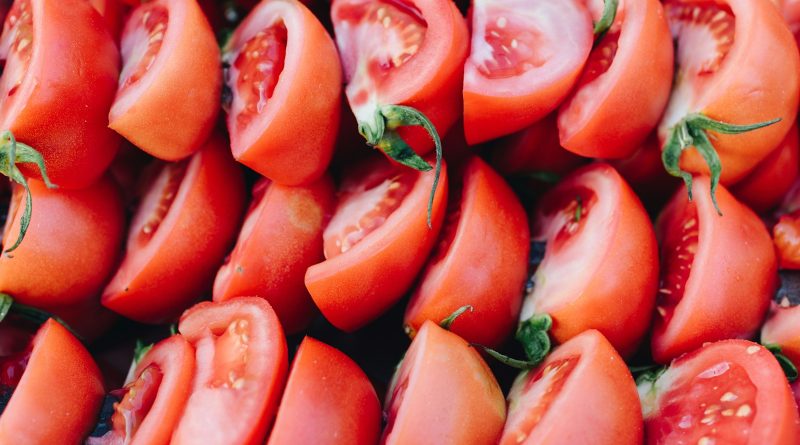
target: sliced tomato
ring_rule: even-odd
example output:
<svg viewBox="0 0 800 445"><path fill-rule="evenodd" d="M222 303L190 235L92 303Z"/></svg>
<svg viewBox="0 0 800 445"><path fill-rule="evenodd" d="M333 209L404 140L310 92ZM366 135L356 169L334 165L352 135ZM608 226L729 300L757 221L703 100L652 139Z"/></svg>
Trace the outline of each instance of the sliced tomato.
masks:
<svg viewBox="0 0 800 445"><path fill-rule="evenodd" d="M316 17L299 0L260 2L237 28L223 50L226 67L225 81L232 94L227 121L234 158L280 184L296 185L313 182L323 174L331 158L340 116L341 86L341 68L334 43Z"/></svg>
<svg viewBox="0 0 800 445"><path fill-rule="evenodd" d="M541 199L532 219L532 240L546 242L545 255L533 278L534 286L525 299L520 319L524 321L535 315L548 314L554 319L551 335L557 342L562 343L588 329L598 329L624 357L633 354L649 325L657 288L658 268L657 244L650 220L641 203L622 177L609 164L597 163L578 170L566 178Z"/></svg>
<svg viewBox="0 0 800 445"><path fill-rule="evenodd" d="M427 320L420 329L397 369L386 397L384 413L387 422L381 440L381 444L461 444L466 445L495 443L500 436L506 416L506 408L502 393L491 371L478 352L459 336L443 329L433 322Z"/></svg>
<svg viewBox="0 0 800 445"><path fill-rule="evenodd" d="M499 346L516 325L528 269L530 238L527 216L517 197L499 175L476 156L466 162L460 188L452 196L440 237L413 293L405 314L404 323L414 332L420 329L425 320L441 321L463 306L471 305L474 310L462 314L451 325L450 330L468 341L492 347Z"/></svg>
<svg viewBox="0 0 800 445"><path fill-rule="evenodd" d="M757 344L743 340L727 340L706 345L673 361L669 368L655 380L650 380L640 383L639 390L645 421L645 430L648 444L728 444L732 445L757 444L795 444L800 433L797 407L790 387L779 364L768 350Z"/></svg>
<svg viewBox="0 0 800 445"><path fill-rule="evenodd" d="M433 202L430 228L426 221L426 211L434 176L433 172L421 173L378 158L372 158L355 167L343 181L339 190L339 201L331 220L323 233L325 261L307 268L305 283L315 303L325 317L337 328L350 332L356 330L385 312L408 291L434 245L445 215L448 186L446 169L443 170Z"/></svg>
<svg viewBox="0 0 800 445"><path fill-rule="evenodd" d="M364 372L348 357L338 350L307 336L301 343L295 356L274 426L267 442L268 445L289 445L301 443L309 444L374 445L379 438L381 422L381 408L375 390Z"/></svg>
<svg viewBox="0 0 800 445"><path fill-rule="evenodd" d="M7 358L2 360L3 374L8 378L11 367L16 370L15 382L4 381L0 383L6 391L9 383L14 383L13 392L0 417L0 443L11 444L49 445L63 443L81 443L93 426L102 402L104 391L101 374L91 356L79 341L72 336L62 325L51 319L43 324L32 341L29 353L17 354L12 364Z"/></svg>
<svg viewBox="0 0 800 445"><path fill-rule="evenodd" d="M298 187L282 186L263 178L254 187L252 200L235 248L218 272L214 283L213 296L214 301L222 301L238 296L257 296L267 299L277 314L285 331L292 333L302 330L317 311L303 281L308 267L323 260L323 229L335 206L334 185L327 175L311 185Z"/></svg>
<svg viewBox="0 0 800 445"><path fill-rule="evenodd" d="M796 211L782 216L773 228L773 240L777 253L780 266L781 269L791 269L796 270L800 269L800 211Z"/></svg>
<svg viewBox="0 0 800 445"><path fill-rule="evenodd" d="M210 290L214 274L234 240L245 208L246 191L241 171L230 157L224 139L215 136L211 138L201 150L190 158L176 163L158 165L158 173L148 184L148 188L133 218L128 236L127 251L116 274L103 291L102 305L133 320L150 323L159 323L173 320L186 308Z"/></svg>
<svg viewBox="0 0 800 445"><path fill-rule="evenodd" d="M660 241L662 266L652 338L652 354L657 363L666 363L682 354L695 350L704 343L731 338L751 338L760 325L769 306L777 281L777 262L769 235L762 221L748 208L739 202L722 186L717 189L716 196L723 216L718 215L709 195L709 178L696 177L692 193L693 201L689 201L685 187L680 189L659 216L656 229Z"/></svg>
<svg viewBox="0 0 800 445"><path fill-rule="evenodd" d="M262 444L275 415L279 399L285 383L288 357L284 334L277 317L267 302L261 298L243 297L219 303L203 302L186 311L181 318L178 331L196 348L196 370L193 386L183 414L175 430L170 443L174 445L195 444L199 440L208 445L251 444Z"/></svg>

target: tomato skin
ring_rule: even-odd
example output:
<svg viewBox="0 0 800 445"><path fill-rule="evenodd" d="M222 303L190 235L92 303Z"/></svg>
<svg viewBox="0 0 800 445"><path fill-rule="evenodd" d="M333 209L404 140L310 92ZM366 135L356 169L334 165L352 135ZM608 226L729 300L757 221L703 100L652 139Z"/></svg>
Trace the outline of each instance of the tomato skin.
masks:
<svg viewBox="0 0 800 445"><path fill-rule="evenodd" d="M495 347L499 346L515 326L521 304L524 285L527 276L530 235L526 213L515 194L499 175L479 158L473 156L467 163L463 173L463 189L447 218L440 240L413 293L405 314L404 323L416 332L426 320L439 322L464 305L472 305L474 311L461 314L451 326L450 330L470 342Z"/></svg>
<svg viewBox="0 0 800 445"><path fill-rule="evenodd" d="M393 445L410 444L480 444L493 443L499 438L506 416L506 407L502 392L489 368L476 350L456 334L443 329L433 322L426 321L413 341L393 378L393 386L387 395L384 410L389 414L388 425L383 433L381 444Z"/></svg>
<svg viewBox="0 0 800 445"><path fill-rule="evenodd" d="M246 191L241 171L230 157L223 138L212 137L201 150L188 160L188 167L172 202L157 229L147 243L143 245L138 242L141 228L132 227L129 234L127 251L115 275L102 292L102 305L129 318L146 323L159 323L173 320L187 307L210 289L214 271L218 268L234 239L245 207ZM149 210L140 208L138 215Z"/></svg>
<svg viewBox="0 0 800 445"><path fill-rule="evenodd" d="M781 348L781 352L789 358L794 363L800 363L800 307L796 306L790 307L783 307L777 304L773 304L768 317L761 329L761 342L764 344L778 344Z"/></svg>
<svg viewBox="0 0 800 445"><path fill-rule="evenodd" d="M649 205L657 204L660 209L680 185L681 181L669 175L663 167L661 152L657 134L653 131L630 157L623 159L616 159L608 161L630 185L640 198Z"/></svg>
<svg viewBox="0 0 800 445"><path fill-rule="evenodd" d="M33 350L24 373L0 419L0 443L14 444L47 445L61 443L80 443L93 427L104 393L101 374L91 356L79 341L75 338L59 323L49 318L41 327L32 341Z"/></svg>
<svg viewBox="0 0 800 445"><path fill-rule="evenodd" d="M307 325L317 310L304 284L304 279L307 268L323 260L322 232L335 206L334 185L329 177L323 176L320 180L308 186L296 187L262 183L258 184L253 188L266 187L264 195L254 199L251 209L230 259L218 272L214 285L213 301L223 301L238 296L259 296L268 300L277 314L285 331L289 333L299 332Z"/></svg>
<svg viewBox="0 0 800 445"><path fill-rule="evenodd" d="M280 184L291 185L309 184L322 176L332 156L340 117L342 71L335 45L331 38L315 16L300 1L287 0L260 3L237 28L223 51L226 57L263 28L268 20L282 19L288 33L287 51L283 68L272 95L267 102L265 111L255 119L245 131L237 129L237 113L229 112L227 121L233 155L238 161ZM234 96L232 111L241 107Z"/></svg>
<svg viewBox="0 0 800 445"><path fill-rule="evenodd" d="M301 443L314 444L369 445L377 442L380 433L381 409L375 390L367 377L354 361L338 350L310 337L305 337L296 354L279 408L275 424L269 437L268 445L294 444Z"/></svg>
<svg viewBox="0 0 800 445"><path fill-rule="evenodd" d="M723 216L718 216L710 198L708 177L695 177L693 193L699 227L698 244L682 296L669 317L656 316L652 333L652 354L657 363L666 363L684 353L691 352L705 343L731 338L750 338L757 330L765 316L777 283L777 261L769 235L762 221L748 208L739 202L722 186L717 188L716 195ZM666 237L679 231L686 221L682 220L689 202L685 185L677 192L657 220L656 233L663 246Z"/></svg>
<svg viewBox="0 0 800 445"><path fill-rule="evenodd" d="M106 22L107 28L116 43L119 39L122 28L124 16L128 13L128 7L124 4L122 0L88 0L90 4L94 7Z"/></svg>

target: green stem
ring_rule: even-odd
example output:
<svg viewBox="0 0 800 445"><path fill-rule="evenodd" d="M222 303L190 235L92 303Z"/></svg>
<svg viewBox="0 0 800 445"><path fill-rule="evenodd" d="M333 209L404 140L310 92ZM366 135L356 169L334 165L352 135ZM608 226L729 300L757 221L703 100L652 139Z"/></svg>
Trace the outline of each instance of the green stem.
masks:
<svg viewBox="0 0 800 445"><path fill-rule="evenodd" d="M78 333L61 318L53 314L43 310L16 302L10 295L4 293L0 293L0 322L10 313L17 315L38 325L41 325L49 319L52 319L63 326L78 339L83 342L85 340Z"/></svg>
<svg viewBox="0 0 800 445"><path fill-rule="evenodd" d="M599 21L595 23L593 32L598 40L608 31L614 22L618 7L618 0L605 0L604 5L603 13Z"/></svg>
<svg viewBox="0 0 800 445"><path fill-rule="evenodd" d="M768 344L762 344L765 348L773 354L783 370L789 382L794 382L798 377L798 370L794 363L785 355L782 352L782 348L777 344Z"/></svg>
<svg viewBox="0 0 800 445"><path fill-rule="evenodd" d="M440 327L445 328L443 329L449 330L453 323L457 318L463 314L468 311L473 313L474 309L472 305L464 305L456 310L450 315L444 319L439 323Z"/></svg>

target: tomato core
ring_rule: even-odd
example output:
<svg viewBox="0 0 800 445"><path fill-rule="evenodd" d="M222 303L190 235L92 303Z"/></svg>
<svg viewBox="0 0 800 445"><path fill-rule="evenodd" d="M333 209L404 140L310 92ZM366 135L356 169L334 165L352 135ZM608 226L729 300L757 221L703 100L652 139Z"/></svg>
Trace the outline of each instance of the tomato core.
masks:
<svg viewBox="0 0 800 445"><path fill-rule="evenodd" d="M669 233L665 239L662 248L662 266L659 290L657 296L657 312L667 323L672 316L684 293L687 281L690 275L692 266L699 242L699 222L695 204L691 202L685 206L684 214L680 221L680 230L673 233Z"/></svg>
<svg viewBox="0 0 800 445"><path fill-rule="evenodd" d="M209 383L212 388L225 388L240 389L244 387L250 335L249 321L245 319L239 319L231 322L222 334L214 338L215 343L214 366L213 364L214 373Z"/></svg>
<svg viewBox="0 0 800 445"><path fill-rule="evenodd" d="M160 5L152 4L143 6L139 16L139 26L134 27L132 32L123 39L121 46L121 54L124 64L119 80L119 91L123 91L130 86L138 82L149 70L153 65L163 43L169 20L168 9Z"/></svg>
<svg viewBox="0 0 800 445"><path fill-rule="evenodd" d="M546 217L545 221L546 227L540 228L533 233L538 233L537 239L548 239L548 250L557 251L569 240L578 234L585 225L598 199L596 194L590 189L585 187L579 187L571 190L543 205L542 212Z"/></svg>
<svg viewBox="0 0 800 445"><path fill-rule="evenodd" d="M6 101L16 93L24 78L32 56L33 27L32 9L29 0L21 0L14 3L6 19L0 43L0 56L5 62L0 80L0 107L5 106Z"/></svg>

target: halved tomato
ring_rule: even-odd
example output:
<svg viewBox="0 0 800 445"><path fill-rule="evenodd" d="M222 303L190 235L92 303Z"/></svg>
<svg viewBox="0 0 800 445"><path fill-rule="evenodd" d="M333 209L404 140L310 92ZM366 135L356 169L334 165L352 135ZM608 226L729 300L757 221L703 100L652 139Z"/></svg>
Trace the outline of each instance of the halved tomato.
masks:
<svg viewBox="0 0 800 445"><path fill-rule="evenodd" d="M459 336L440 327L434 322L426 321L414 339L392 378L392 383L386 396L384 414L387 423L381 439L381 444L393 445L408 444L448 444L475 445L495 443L500 436L506 417L506 407L502 392L491 371L478 352Z"/></svg>
<svg viewBox="0 0 800 445"><path fill-rule="evenodd" d="M599 330L624 357L632 354L642 339L649 325L657 288L658 270L658 256L656 240L650 220L638 198L618 173L609 164L597 163L577 170L548 192L539 203L532 219L532 240L546 242L544 258L533 276L534 286L525 299L520 320L525 321L535 315L549 314L553 321L551 335L557 342L562 343L588 329Z"/></svg>
<svg viewBox="0 0 800 445"><path fill-rule="evenodd" d="M200 440L207 445L262 444L266 433L272 423L285 382L288 358L286 342L277 316L264 299L252 297L242 297L219 303L203 302L186 311L180 319L179 331L196 349L196 369L192 389L183 414L169 442L174 445L195 444Z"/></svg>
<svg viewBox="0 0 800 445"><path fill-rule="evenodd" d="M237 28L223 50L226 67L225 80L231 94L227 122L234 158L279 184L295 185L310 183L322 176L331 158L340 116L342 72L334 43L318 20L301 2L294 0L262 1Z"/></svg>
<svg viewBox="0 0 800 445"><path fill-rule="evenodd" d="M743 340L727 340L706 345L673 361L669 368L654 380L649 378L638 385L645 422L645 431L648 444L697 444L701 445L724 444L760 444L783 445L795 444L800 433L797 407L792 392L781 367L768 350L757 344Z"/></svg>
<svg viewBox="0 0 800 445"><path fill-rule="evenodd" d="M292 187L275 184L264 178L254 186L252 200L235 248L217 273L213 290L213 301L222 301L238 296L258 296L270 302L287 333L294 333L303 329L317 311L303 281L307 268L323 260L323 230L335 206L334 186L329 177L325 176L309 186Z"/></svg>
<svg viewBox="0 0 800 445"><path fill-rule="evenodd" d="M210 290L215 270L220 266L236 235L241 217L245 210L246 191L241 171L231 158L224 139L214 136L205 144L204 148L190 158L176 163L153 165L159 169L154 177L146 179L149 186L132 221L128 237L126 254L116 274L103 291L102 305L129 318L145 323L158 323L172 321L186 308Z"/></svg>
<svg viewBox="0 0 800 445"><path fill-rule="evenodd" d="M325 261L307 268L305 283L314 301L326 318L337 328L350 332L356 330L385 312L408 291L434 245L445 215L448 186L447 175L444 169L432 203L431 226L426 223L426 210L434 177L433 172L423 173L403 167L380 158L372 158L358 165L347 174L339 189L339 201L333 216L323 234Z"/></svg>
<svg viewBox="0 0 800 445"><path fill-rule="evenodd" d="M688 200L686 188L680 188L659 217L656 228L661 247L662 269L652 339L652 353L656 362L665 363L682 354L695 350L704 343L731 338L750 338L759 327L769 306L777 281L777 262L769 235L762 221L748 208L739 202L723 187L717 188L717 201L724 216L718 215L709 193L710 183L709 177L695 177L692 202Z"/></svg>

